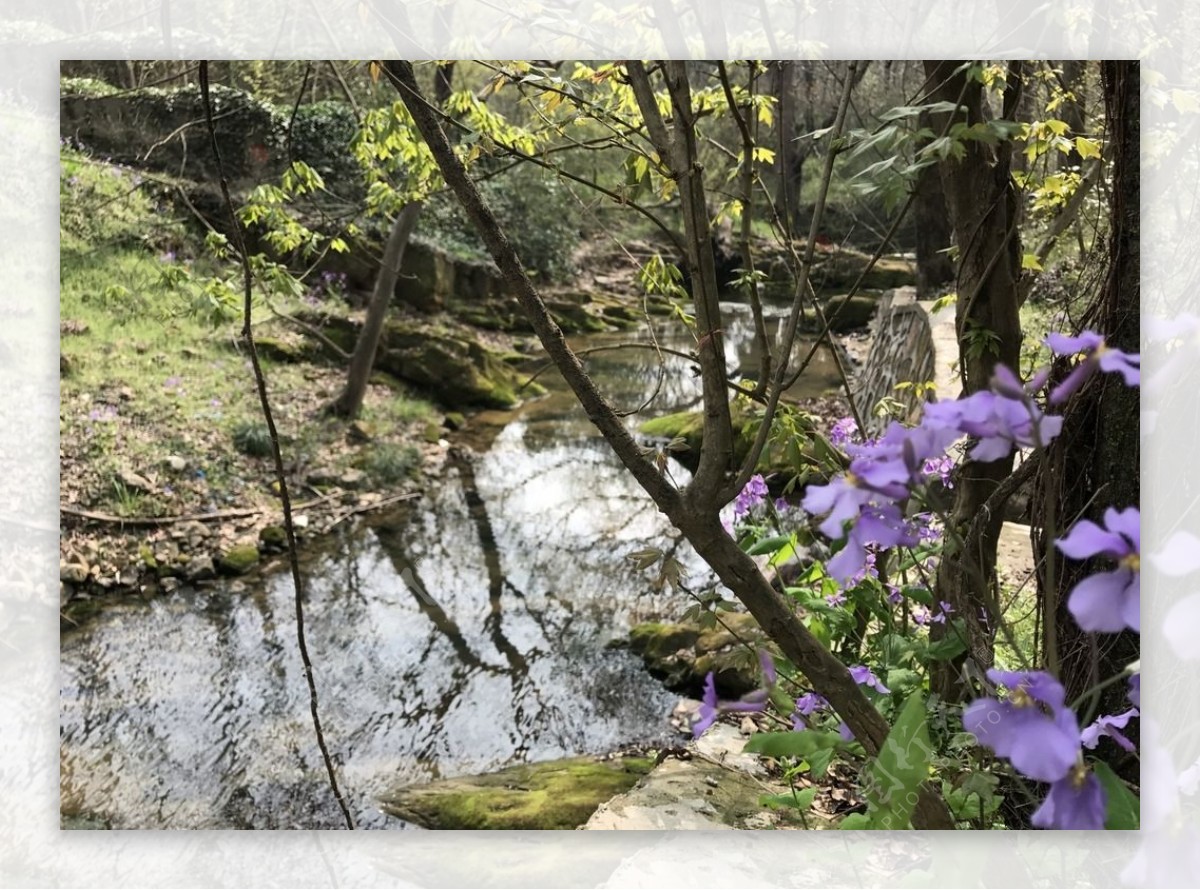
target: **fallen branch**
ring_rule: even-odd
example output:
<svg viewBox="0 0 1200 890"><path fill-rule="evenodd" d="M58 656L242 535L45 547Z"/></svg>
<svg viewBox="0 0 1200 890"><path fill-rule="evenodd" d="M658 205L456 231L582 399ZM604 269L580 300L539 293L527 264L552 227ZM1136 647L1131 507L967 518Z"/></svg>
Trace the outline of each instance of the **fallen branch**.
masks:
<svg viewBox="0 0 1200 890"><path fill-rule="evenodd" d="M387 497L367 504L360 504L337 515L328 527L330 529L352 516L368 512L396 503L421 497L421 492L407 492Z"/></svg>
<svg viewBox="0 0 1200 890"><path fill-rule="evenodd" d="M122 517L111 514L86 510L60 505L60 513L98 522L138 526L165 526L187 521L196 521L203 522L234 518L243 518L270 512L270 508L249 508L161 517ZM331 493L309 501L293 505L294 510L308 509L335 496Z"/></svg>

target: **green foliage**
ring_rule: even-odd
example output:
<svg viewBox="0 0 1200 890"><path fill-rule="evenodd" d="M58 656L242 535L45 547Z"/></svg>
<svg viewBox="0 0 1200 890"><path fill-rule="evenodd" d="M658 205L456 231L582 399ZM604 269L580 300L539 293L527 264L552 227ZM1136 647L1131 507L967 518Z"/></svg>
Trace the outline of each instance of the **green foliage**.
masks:
<svg viewBox="0 0 1200 890"><path fill-rule="evenodd" d="M400 446L387 443L380 443L370 447L361 458L360 465L376 484L387 485L394 485L412 477L421 464L421 453L415 446L409 445Z"/></svg>
<svg viewBox="0 0 1200 890"><path fill-rule="evenodd" d="M343 197L356 198L363 193L361 170L352 150L352 145L358 133L358 122L352 109L346 102L326 100L302 105L296 111L290 133L292 156L308 165L328 183L331 189Z"/></svg>
<svg viewBox="0 0 1200 890"><path fill-rule="evenodd" d="M240 452L249 456L258 457L265 457L271 455L273 450L270 432L266 424L260 421L243 421L234 426L232 433L232 440L235 448Z"/></svg>
<svg viewBox="0 0 1200 890"><path fill-rule="evenodd" d="M869 768L865 795L868 802L868 817L872 828L896 830L908 828L921 785L928 777L933 750L926 724L924 699L918 692L910 694L877 756Z"/></svg>
<svg viewBox="0 0 1200 890"><path fill-rule="evenodd" d="M1138 830L1140 826L1140 800L1105 762L1096 760L1093 765L1096 775L1104 789L1107 800L1107 808L1105 828L1111 830Z"/></svg>
<svg viewBox="0 0 1200 890"><path fill-rule="evenodd" d="M121 92L118 88L101 79L89 77L62 77L60 81L60 93L65 96L82 96L92 98L98 98L113 95Z"/></svg>
<svg viewBox="0 0 1200 890"><path fill-rule="evenodd" d="M512 242L525 267L541 279L553 282L567 280L574 270L571 258L580 241L580 208L566 186L553 175L528 164L519 164L504 173L479 182L481 193ZM483 261L490 257L470 222L452 195L443 191L429 199L422 216L421 234L456 257Z"/></svg>

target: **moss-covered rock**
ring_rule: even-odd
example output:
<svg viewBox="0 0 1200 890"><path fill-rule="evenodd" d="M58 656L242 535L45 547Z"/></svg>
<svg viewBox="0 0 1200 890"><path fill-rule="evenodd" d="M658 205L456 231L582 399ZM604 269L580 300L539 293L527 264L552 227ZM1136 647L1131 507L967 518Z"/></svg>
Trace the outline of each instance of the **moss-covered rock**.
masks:
<svg viewBox="0 0 1200 890"><path fill-rule="evenodd" d="M851 288L867 268L871 258L871 254L851 249L841 249L826 255L825 259L815 266L813 273L814 285L824 289ZM911 285L915 286L916 280L915 266L910 260L895 256L883 256L862 277L860 289L880 290Z"/></svg>
<svg viewBox="0 0 1200 890"><path fill-rule="evenodd" d="M428 829L455 830L572 830L585 823L599 805L632 787L652 766L647 758L626 757L603 761L590 757L576 757L562 760L513 766L495 773L450 779L392 790L381 797L382 808L390 814Z"/></svg>
<svg viewBox="0 0 1200 890"><path fill-rule="evenodd" d="M223 574L238 575L245 574L258 563L260 556L257 546L250 544L240 544L233 547L220 557L217 563L217 567Z"/></svg>
<svg viewBox="0 0 1200 890"><path fill-rule="evenodd" d="M831 297L823 303L823 311L832 331L839 333L868 327L879 305L881 295L877 293L859 293L852 296L847 294Z"/></svg>
<svg viewBox="0 0 1200 890"><path fill-rule="evenodd" d="M669 623L647 622L635 626L629 633L629 647L635 654L648 658L661 658L672 655L679 650L694 646L701 632L697 626Z"/></svg>
<svg viewBox="0 0 1200 890"><path fill-rule="evenodd" d="M521 401L516 392L520 385L517 374L490 350L469 337L435 329L413 330L393 324L387 333L386 346L377 359L378 366L400 378L431 390L441 402L449 406L475 406L504 409L513 407Z"/></svg>
<svg viewBox="0 0 1200 890"><path fill-rule="evenodd" d="M682 439L687 446L686 450L673 452L673 456L693 473L698 465L702 443L703 415L701 411L682 411L645 421L640 428L641 433L647 437L669 441L678 438ZM733 456L735 463L740 463L748 455L761 421L736 404L731 409L731 419L734 431ZM772 472L785 468L772 466L769 454L765 450L758 467L763 472Z"/></svg>
<svg viewBox="0 0 1200 890"><path fill-rule="evenodd" d="M260 544L264 549L273 550L281 550L287 547L287 538L285 529L281 526L266 526L259 531L259 540Z"/></svg>
<svg viewBox="0 0 1200 890"><path fill-rule="evenodd" d="M737 697L761 686L757 648L766 645L766 637L752 616L746 613L724 611L719 613L720 623L706 628L695 622L667 624L653 622L636 625L629 633L630 650L642 657L648 671L672 690L698 699L702 696L706 674L712 671L717 690L722 697Z"/></svg>
<svg viewBox="0 0 1200 890"><path fill-rule="evenodd" d="M279 336L256 336L254 341L257 353L261 356L277 362L286 363L311 362L321 358L322 350L315 346L305 337L298 335L283 335Z"/></svg>

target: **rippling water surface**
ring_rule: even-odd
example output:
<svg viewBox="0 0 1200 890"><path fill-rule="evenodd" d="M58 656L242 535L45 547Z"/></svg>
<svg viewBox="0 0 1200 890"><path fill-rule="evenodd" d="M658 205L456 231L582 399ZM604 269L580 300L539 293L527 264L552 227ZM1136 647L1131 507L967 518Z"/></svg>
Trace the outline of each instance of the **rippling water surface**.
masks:
<svg viewBox="0 0 1200 890"><path fill-rule="evenodd" d="M447 472L413 505L346 531L305 556L306 628L316 671L325 733L360 827L404 827L378 810L375 797L389 785L492 770L513 762L550 759L668 737L667 715L674 699L624 650L605 647L638 620L672 615L685 606L679 595L653 591L648 573L634 572L626 556L638 548L673 545L668 524L602 443L562 383L544 374L551 394L511 412L488 412L476 418L465 438L478 454L453 460ZM84 813L118 828L341 828L313 737L307 689L296 650L291 575L276 570L234 592L225 583L112 607L62 638L61 725L61 794L64 814ZM699 383L685 360L668 359L662 373L652 350L597 351L587 366L617 406L634 408L658 389L651 414L687 407L699 399ZM748 314L732 306L725 344L731 368L756 369ZM821 354L800 386L813 395L834 384L832 363ZM706 573L687 547L676 553L697 583ZM579 346L609 346L636 338L626 334L592 336ZM686 350L689 334L681 330L661 339L665 345ZM686 482L687 470L672 464L674 479Z"/></svg>

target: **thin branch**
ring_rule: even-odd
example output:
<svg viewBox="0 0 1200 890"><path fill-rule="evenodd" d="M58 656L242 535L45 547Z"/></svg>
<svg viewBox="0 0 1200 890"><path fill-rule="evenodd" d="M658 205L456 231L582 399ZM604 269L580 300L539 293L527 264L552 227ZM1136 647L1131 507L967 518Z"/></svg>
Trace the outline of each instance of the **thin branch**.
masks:
<svg viewBox="0 0 1200 890"><path fill-rule="evenodd" d="M270 434L277 481L279 485L289 557L294 585L294 597L298 643L310 696L310 709L317 740L335 798L349 829L354 830L354 820L340 790L333 764L320 724L317 692L311 660L308 653L304 631L303 590L291 503L278 435L269 401L266 383L253 338L252 319L253 279L248 252L223 169L219 146L213 122L207 60L200 63L200 83L210 141L217 167L219 183L229 217L234 243L239 255L243 271L243 336L247 344L264 418Z"/></svg>
<svg viewBox="0 0 1200 890"><path fill-rule="evenodd" d="M784 383L796 333L804 295L810 287L810 272L815 250L815 244L827 197L837 153L837 142L840 138L854 84L853 69L857 63L851 62L851 76L846 79L837 115L831 131L831 141L810 226L809 234L796 292L786 326L783 343L764 415L752 445L735 480L722 493L725 501L729 500L742 490L754 473L769 436L773 418L784 389Z"/></svg>

